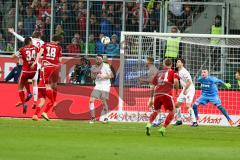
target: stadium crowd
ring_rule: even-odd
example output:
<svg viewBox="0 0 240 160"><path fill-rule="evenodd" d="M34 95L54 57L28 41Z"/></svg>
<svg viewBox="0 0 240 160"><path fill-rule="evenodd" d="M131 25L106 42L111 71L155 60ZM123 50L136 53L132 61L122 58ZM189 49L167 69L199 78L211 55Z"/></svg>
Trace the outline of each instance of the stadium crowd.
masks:
<svg viewBox="0 0 240 160"><path fill-rule="evenodd" d="M119 54L120 31L122 30L122 12L123 4L122 2L90 1L89 29L88 52L90 54L106 54L109 56L118 56ZM84 53L86 48L86 44L87 2L84 0L56 0L54 10L54 34L58 34L64 37L62 44L64 53L69 53L69 56L79 53ZM41 32L43 41L50 41L51 15L51 0L27 0L29 1L20 0L19 2L18 31L17 29L18 34L25 36L31 36L32 32L37 30ZM14 50L14 37L7 33L7 27L14 27L15 7L15 1L12 0L0 1L0 8L4 8L0 12L0 51L10 52ZM148 32L159 31L161 5L166 0L148 0L143 5L143 31ZM180 31L183 31L187 25L191 25L190 17L192 12L192 7L189 5L183 5L176 2L184 2L184 0L169 0L169 24L178 26ZM136 2L127 2L126 4L125 31L139 31L139 15L140 3ZM111 43L108 45L104 45L100 42L101 36L106 36L111 37ZM21 42L18 43L18 48L22 46Z"/></svg>

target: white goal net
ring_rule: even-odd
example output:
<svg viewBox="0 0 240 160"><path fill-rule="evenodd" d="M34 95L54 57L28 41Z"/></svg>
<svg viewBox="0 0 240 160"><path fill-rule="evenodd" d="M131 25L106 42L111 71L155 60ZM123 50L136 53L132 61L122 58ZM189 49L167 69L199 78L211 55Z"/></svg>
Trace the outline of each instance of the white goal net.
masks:
<svg viewBox="0 0 240 160"><path fill-rule="evenodd" d="M138 122L147 121L150 111L147 105L150 93L149 92L149 84L142 84L140 81L141 78L147 78L148 69L145 64L146 58L149 57L153 57L155 65L157 68L161 67L166 50L166 44L169 39L176 39L180 46L178 51L180 56L185 59L187 69L190 73L195 83L196 91L194 102L200 95L200 87L198 83L196 83L196 78L200 75L202 68L207 68L211 75L215 76L227 82L231 83L232 88L227 90L220 86L219 87L219 95L223 105L236 124L239 120L240 112L240 91L235 78L235 73L240 67L240 36L234 35L185 34L159 33L127 32L122 32L121 37L120 75L119 78L119 119L123 121L131 121ZM208 105L199 107L200 119L200 124L228 125L228 123L215 106L208 104ZM184 116L184 122L189 122L189 117L185 113ZM183 104L182 109L183 113L187 112ZM163 110L160 116L164 118L165 115Z"/></svg>

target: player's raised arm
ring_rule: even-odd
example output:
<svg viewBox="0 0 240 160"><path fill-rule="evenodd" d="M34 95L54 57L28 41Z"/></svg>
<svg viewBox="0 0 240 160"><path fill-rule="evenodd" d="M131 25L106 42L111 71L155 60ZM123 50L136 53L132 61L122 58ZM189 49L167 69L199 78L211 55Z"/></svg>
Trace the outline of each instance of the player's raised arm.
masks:
<svg viewBox="0 0 240 160"><path fill-rule="evenodd" d="M24 42L25 38L15 32L13 28L8 28L8 32L12 33L17 39L23 42Z"/></svg>
<svg viewBox="0 0 240 160"><path fill-rule="evenodd" d="M16 54L12 54L10 58L14 59L18 57L17 56Z"/></svg>

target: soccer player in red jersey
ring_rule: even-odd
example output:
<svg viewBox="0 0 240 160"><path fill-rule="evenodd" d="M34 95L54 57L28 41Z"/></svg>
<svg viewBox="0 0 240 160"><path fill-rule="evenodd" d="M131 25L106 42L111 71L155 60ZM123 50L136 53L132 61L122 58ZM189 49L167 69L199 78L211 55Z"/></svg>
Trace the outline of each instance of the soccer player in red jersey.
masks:
<svg viewBox="0 0 240 160"><path fill-rule="evenodd" d="M163 125L159 130L163 137L166 131L166 128L171 122L174 117L175 109L174 103L172 95L173 86L177 84L179 79L176 73L171 69L172 67L172 61L169 59L165 59L164 62L164 66L163 70L158 73L153 79L152 83L155 87L154 86L151 90L151 96L148 103L148 106L154 108L154 112L150 115L149 121L146 126L146 133L149 137L150 133L150 128L152 127L152 123L155 119L156 118L161 107L163 105L165 109L169 111L169 113ZM177 89L176 92L178 92Z"/></svg>
<svg viewBox="0 0 240 160"><path fill-rule="evenodd" d="M27 111L27 105L25 102L25 94L23 90L24 87L28 80L28 79L32 79L35 75L37 70L37 65L34 63L36 58L36 55L38 52L39 51L37 47L36 47L32 44L32 40L30 37L26 37L24 41L24 47L20 48L18 52L19 56L22 60L23 62L22 71L20 77L18 86L19 94L20 99L23 106L23 113L25 114Z"/></svg>
<svg viewBox="0 0 240 160"><path fill-rule="evenodd" d="M42 61L43 73L43 77L46 88L46 97L51 101L47 104L46 108L42 114L42 117L47 120L49 120L47 113L55 104L57 93L57 86L59 70L60 65L61 61L62 53L62 49L60 45L59 44L62 39L63 38L59 35L54 35L51 42L45 43L41 48L39 53L38 53L36 61L34 63L36 64L38 61L41 55L43 55Z"/></svg>
<svg viewBox="0 0 240 160"><path fill-rule="evenodd" d="M38 88L37 84L38 78L39 74L38 76L38 71L39 71L41 67L40 64L36 64L38 65L37 71L33 79L32 78L33 90L33 94L34 102L32 107L33 107L34 110L36 108L36 104L38 97ZM45 42L41 40L41 33L37 31L34 31L32 35L32 37L30 37L32 40L32 44L40 50L41 47L44 43ZM23 42L25 38L15 32L13 28L8 28L8 31L12 34L19 40ZM28 93L28 95L26 99L25 98L25 102L29 101L31 99L32 95L30 91L30 88L29 83L26 83L25 87ZM17 106L21 105L21 102L16 105Z"/></svg>

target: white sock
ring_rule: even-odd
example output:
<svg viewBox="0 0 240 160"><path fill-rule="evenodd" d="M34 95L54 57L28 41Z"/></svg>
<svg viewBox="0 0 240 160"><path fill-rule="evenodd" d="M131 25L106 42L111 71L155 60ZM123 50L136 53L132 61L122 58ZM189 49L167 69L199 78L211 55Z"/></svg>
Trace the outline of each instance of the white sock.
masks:
<svg viewBox="0 0 240 160"><path fill-rule="evenodd" d="M33 93L34 101L35 103L38 99L38 87L37 86L33 86Z"/></svg>
<svg viewBox="0 0 240 160"><path fill-rule="evenodd" d="M90 103L89 106L91 117L95 117L95 113L94 110L95 106L94 108L94 103Z"/></svg>
<svg viewBox="0 0 240 160"><path fill-rule="evenodd" d="M177 108L176 109L176 117L177 121L182 121L182 119L181 108L179 107Z"/></svg>
<svg viewBox="0 0 240 160"><path fill-rule="evenodd" d="M103 102L104 107L103 105L103 111L102 111L104 115L104 118L108 118L108 114L109 108L107 102L105 102L107 101Z"/></svg>
<svg viewBox="0 0 240 160"><path fill-rule="evenodd" d="M196 118L193 110L191 107L188 109L188 111L190 115L190 117L192 122L196 122Z"/></svg>

